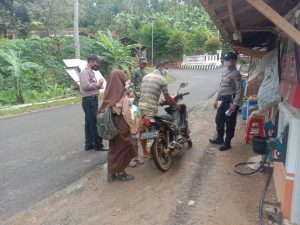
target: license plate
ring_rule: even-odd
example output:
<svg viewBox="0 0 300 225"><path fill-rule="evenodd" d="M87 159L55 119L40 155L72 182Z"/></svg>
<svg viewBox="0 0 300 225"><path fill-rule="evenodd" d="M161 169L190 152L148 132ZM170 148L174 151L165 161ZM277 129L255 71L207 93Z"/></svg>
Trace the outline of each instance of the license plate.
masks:
<svg viewBox="0 0 300 225"><path fill-rule="evenodd" d="M150 131L142 133L141 138L142 139L153 139L157 137L158 137L159 133L159 131L157 130L153 130L155 131Z"/></svg>

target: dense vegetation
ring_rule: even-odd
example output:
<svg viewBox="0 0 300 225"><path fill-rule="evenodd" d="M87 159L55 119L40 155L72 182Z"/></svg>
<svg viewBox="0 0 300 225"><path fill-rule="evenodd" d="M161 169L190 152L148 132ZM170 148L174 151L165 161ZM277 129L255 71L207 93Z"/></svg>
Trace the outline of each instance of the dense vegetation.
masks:
<svg viewBox="0 0 300 225"><path fill-rule="evenodd" d="M152 31L153 33L153 55L154 61L164 58L175 60L180 60L183 54L196 54L206 52L213 52L218 48L222 47L218 32L209 17L197 0L79 0L79 13L80 47L81 58L85 59L89 53L96 52L105 58L101 70L106 77L111 69L120 66L124 68L135 63L131 48L137 46L129 46L125 47L120 43L119 38L128 37L138 41L147 47L147 58L152 59ZM73 0L0 0L0 105L16 104L63 95L68 89L73 89L77 85L66 75L62 59L74 58L75 52L72 34L73 26Z"/></svg>

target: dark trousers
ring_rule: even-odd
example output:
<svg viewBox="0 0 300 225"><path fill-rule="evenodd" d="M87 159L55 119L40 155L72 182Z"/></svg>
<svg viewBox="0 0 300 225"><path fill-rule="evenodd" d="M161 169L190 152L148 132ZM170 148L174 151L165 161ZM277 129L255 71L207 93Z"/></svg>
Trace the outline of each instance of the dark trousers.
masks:
<svg viewBox="0 0 300 225"><path fill-rule="evenodd" d="M217 111L217 112L215 120L216 124L216 129L218 134L218 138L224 139L225 127L226 124L226 130L225 145L230 145L231 143L231 139L234 137L236 122L238 110L239 107L236 107L236 109L230 116L226 116L225 112L229 109L232 98L227 98L229 99L224 98L222 101L222 102Z"/></svg>
<svg viewBox="0 0 300 225"><path fill-rule="evenodd" d="M98 101L97 97L88 96L87 97L83 97L82 102L82 107L85 114L85 146L89 147L93 146L100 148L102 147L102 139L103 138L99 137L96 125L97 121Z"/></svg>

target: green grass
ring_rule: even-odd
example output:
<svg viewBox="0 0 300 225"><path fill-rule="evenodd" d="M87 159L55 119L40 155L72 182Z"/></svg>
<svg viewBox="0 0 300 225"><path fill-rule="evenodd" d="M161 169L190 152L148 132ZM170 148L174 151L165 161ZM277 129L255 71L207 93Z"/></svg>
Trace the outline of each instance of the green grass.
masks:
<svg viewBox="0 0 300 225"><path fill-rule="evenodd" d="M38 111L44 109L57 107L69 105L73 104L77 104L81 102L81 96L77 95L76 96L67 98L46 101L44 102L25 104L27 105L21 105L6 107L0 107L0 117L3 117L27 113ZM168 75L164 78L166 78L168 84L172 82L173 78L169 75ZM103 97L103 93L100 93L99 98L102 99Z"/></svg>
<svg viewBox="0 0 300 225"><path fill-rule="evenodd" d="M23 106L22 105L18 106L14 106L2 108L2 110L0 107L0 117L2 117L20 114L32 112L41 110L43 109L56 107L74 104L77 104L81 102L81 98L80 96L77 96L73 97L46 102L38 103L34 103Z"/></svg>
<svg viewBox="0 0 300 225"><path fill-rule="evenodd" d="M46 100L44 101L40 100L40 102L30 103L22 105L4 106L0 107L0 117L3 117L15 115L37 111L44 109L57 107L75 104L81 103L82 98L79 93L74 94L76 95L71 95L68 97L59 98L55 98L50 100ZM99 99L103 99L103 92L100 92L99 97Z"/></svg>

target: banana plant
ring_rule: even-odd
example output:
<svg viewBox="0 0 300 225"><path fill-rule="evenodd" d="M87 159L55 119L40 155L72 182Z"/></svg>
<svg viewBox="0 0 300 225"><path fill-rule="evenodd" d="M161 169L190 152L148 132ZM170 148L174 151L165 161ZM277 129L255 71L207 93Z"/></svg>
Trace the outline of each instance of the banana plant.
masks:
<svg viewBox="0 0 300 225"><path fill-rule="evenodd" d="M21 56L20 58L21 51L17 52L15 50L9 49L5 51L2 49L0 49L0 57L1 73L3 76L10 77L14 80L14 84L16 91L16 104L20 104L24 103L24 99L22 93L21 77L27 72L30 71L42 71L43 67L33 62L26 62L22 61Z"/></svg>
<svg viewBox="0 0 300 225"><path fill-rule="evenodd" d="M133 56L133 52L141 46L137 44L125 45L124 45L118 40L113 39L111 32L108 30L106 34L101 34L98 38L99 41L96 43L102 47L104 51L102 53L103 60L107 62L110 66L109 65L110 69L111 70L115 68L120 68L126 71L127 71L130 66L132 66L131 67L135 65L135 57Z"/></svg>

